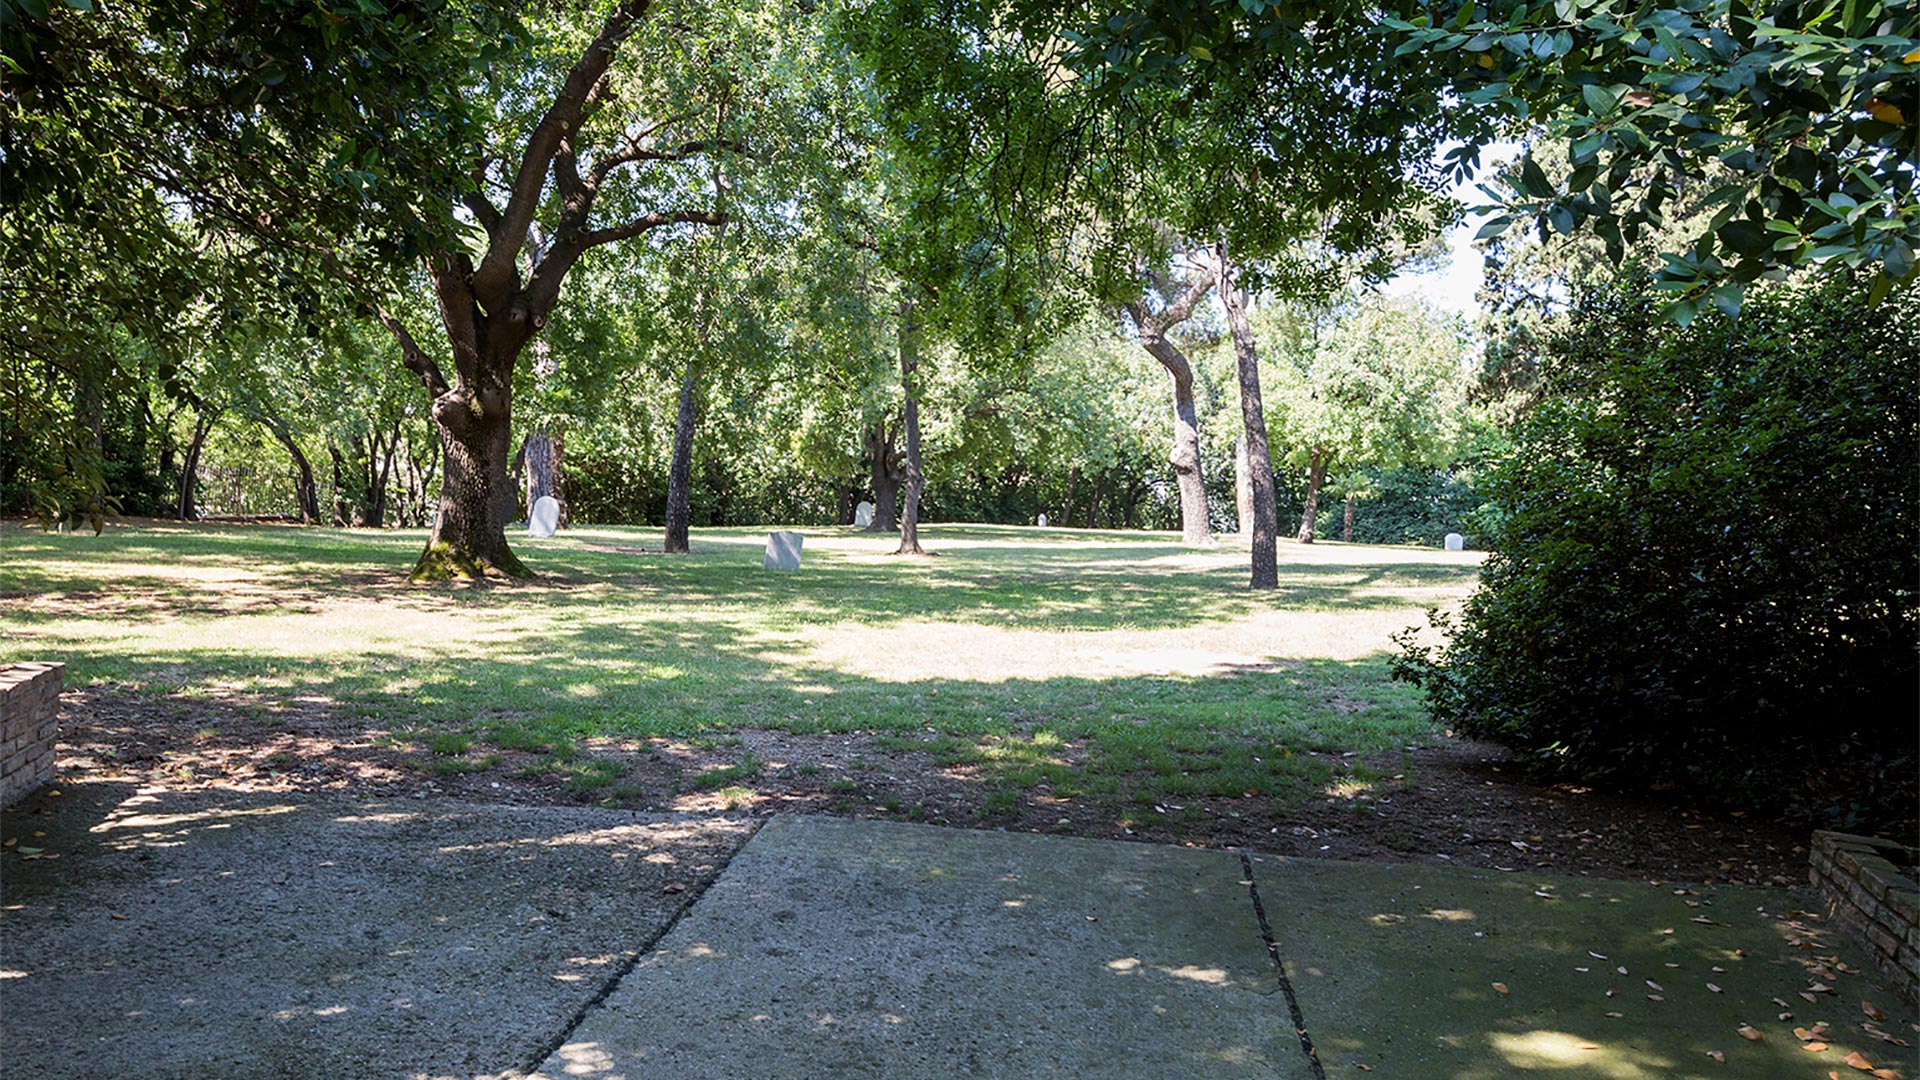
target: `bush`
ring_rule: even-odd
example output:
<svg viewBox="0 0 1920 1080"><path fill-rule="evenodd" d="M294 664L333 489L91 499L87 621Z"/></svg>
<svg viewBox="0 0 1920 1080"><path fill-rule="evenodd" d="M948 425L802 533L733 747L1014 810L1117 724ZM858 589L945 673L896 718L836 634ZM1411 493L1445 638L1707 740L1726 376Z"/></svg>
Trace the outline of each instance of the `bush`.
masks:
<svg viewBox="0 0 1920 1080"><path fill-rule="evenodd" d="M1871 309L1854 283L1818 289L1781 287L1754 297L1738 320L1705 316L1685 330L1659 324L1652 301L1618 294L1587 302L1552 351L1554 382L1546 402L1518 428L1514 452L1486 478L1490 559L1447 644L1435 652L1404 638L1397 674L1421 683L1438 718L1466 733L1501 741L1586 780L1685 787L1703 799L1855 828L1910 827L1916 809L1917 625L1916 477L1920 477L1920 307L1911 291Z"/></svg>

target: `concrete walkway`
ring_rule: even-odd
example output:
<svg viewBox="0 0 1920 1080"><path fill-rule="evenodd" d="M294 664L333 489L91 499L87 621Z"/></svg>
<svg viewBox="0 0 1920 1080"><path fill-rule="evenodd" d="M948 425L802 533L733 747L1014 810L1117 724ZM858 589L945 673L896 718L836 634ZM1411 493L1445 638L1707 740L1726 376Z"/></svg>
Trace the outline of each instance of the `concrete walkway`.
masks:
<svg viewBox="0 0 1920 1080"><path fill-rule="evenodd" d="M1898 1077L1915 1077L1915 1052L1869 1035L1862 1000L1889 1014L1876 1028L1913 1043L1912 1009L1856 971L1852 946L1792 911L1792 896L1771 890L1702 889L1402 866L1246 859L1233 853L798 816L774 820L751 840L697 905L568 1035L537 1075L560 1078L1041 1077L1390 1077L1480 1080L1526 1073L1601 1079L1867 1076L1843 1061L1851 1052ZM1793 1034L1822 1020L1831 1026L1815 1044Z"/></svg>

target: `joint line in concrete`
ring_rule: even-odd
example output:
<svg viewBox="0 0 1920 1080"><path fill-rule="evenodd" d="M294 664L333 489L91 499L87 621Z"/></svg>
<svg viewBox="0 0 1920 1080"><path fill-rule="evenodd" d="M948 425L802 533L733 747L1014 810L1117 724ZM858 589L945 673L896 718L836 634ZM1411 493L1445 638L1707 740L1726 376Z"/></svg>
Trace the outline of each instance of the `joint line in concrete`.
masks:
<svg viewBox="0 0 1920 1080"><path fill-rule="evenodd" d="M1243 852L1240 857L1255 915L1276 976L1287 1003L1292 1021L1313 1077L1317 1080L1325 1080L1326 1076L1308 1029L1293 986L1285 971L1285 966L1261 899L1250 858Z"/></svg>
<svg viewBox="0 0 1920 1080"><path fill-rule="evenodd" d="M643 941L608 977L593 995L578 1007L556 1035L538 1048L519 1071L523 1075L531 1075L566 1043L591 1011L603 1003L645 956L654 951L657 946L693 908L730 865L732 860L764 825L762 820L725 859L709 878L684 894L682 905L657 931Z"/></svg>

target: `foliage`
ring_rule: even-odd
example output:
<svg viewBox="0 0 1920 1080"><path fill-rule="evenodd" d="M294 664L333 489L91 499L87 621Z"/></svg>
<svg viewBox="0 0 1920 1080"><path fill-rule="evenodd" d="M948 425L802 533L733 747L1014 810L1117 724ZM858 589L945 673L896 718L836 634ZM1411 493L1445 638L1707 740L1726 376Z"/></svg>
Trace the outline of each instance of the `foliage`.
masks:
<svg viewBox="0 0 1920 1080"><path fill-rule="evenodd" d="M1592 228L1617 258L1645 229L1658 228L1680 181L1718 167L1730 172L1708 228L1668 254L1659 286L1675 295L1673 314L1683 321L1709 306L1737 310L1745 285L1781 269L1818 263L1877 268L1873 298L1914 277L1920 208L1914 197L1920 153L1920 9L1908 0L1814 0L1754 5L1727 0L1518 0L1497 4L1400 0L1364 8L1341 0L1283 4L1264 0L1143 0L1076 33L1069 63L1124 108L1174 92L1186 100L1220 102L1253 118L1279 119L1287 105L1250 74L1286 65L1318 31L1391 43L1392 62L1360 49L1361 70L1391 83L1396 62L1436 101L1415 111L1452 112L1459 145L1448 157L1463 180L1494 132L1521 133L1540 125L1567 146L1574 169L1562 185L1529 161L1502 197L1509 212L1487 225L1489 235L1521 216L1534 220L1542 234Z"/></svg>
<svg viewBox="0 0 1920 1080"><path fill-rule="evenodd" d="M1916 634L1920 632L1920 528L1914 483L1920 450L1920 304L1909 293L1874 309L1857 279L1817 289L1802 285L1758 292L1740 318L1705 317L1681 333L1660 326L1646 292L1603 294L1584 302L1565 336L1554 342L1551 395L1518 429L1514 451L1483 482L1494 505L1484 578L1440 652L1408 643L1401 673L1422 682L1438 718L1468 733L1499 739L1579 777L1687 786L1705 798L1863 827L1911 813L1915 796Z"/></svg>
<svg viewBox="0 0 1920 1080"><path fill-rule="evenodd" d="M1465 338L1460 322L1413 302L1368 295L1337 306L1315 319L1295 308L1263 307L1261 324L1272 361L1272 414L1268 421L1292 466L1315 464L1332 471L1444 464L1459 429Z"/></svg>

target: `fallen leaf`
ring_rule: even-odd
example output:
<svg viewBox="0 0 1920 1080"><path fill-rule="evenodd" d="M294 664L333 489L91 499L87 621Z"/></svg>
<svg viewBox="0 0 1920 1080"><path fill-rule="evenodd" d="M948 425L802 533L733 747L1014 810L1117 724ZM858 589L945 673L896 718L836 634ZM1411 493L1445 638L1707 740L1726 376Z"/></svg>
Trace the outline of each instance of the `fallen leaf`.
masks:
<svg viewBox="0 0 1920 1080"><path fill-rule="evenodd" d="M1818 1000L1816 995L1812 993L1802 991L1799 996L1812 1003L1817 1003Z"/></svg>
<svg viewBox="0 0 1920 1080"><path fill-rule="evenodd" d="M676 882L671 882L664 885L661 891L664 894L676 894L685 891L687 887L686 883Z"/></svg>
<svg viewBox="0 0 1920 1080"><path fill-rule="evenodd" d="M1662 991L1665 989L1659 984L1652 980L1646 980L1646 985L1656 991Z"/></svg>
<svg viewBox="0 0 1920 1080"><path fill-rule="evenodd" d="M1886 1019L1885 1014L1870 1001L1862 1000L1861 1007L1864 1013L1871 1019L1877 1021L1882 1021Z"/></svg>
<svg viewBox="0 0 1920 1080"><path fill-rule="evenodd" d="M1665 999L1661 994L1649 994L1645 996L1652 1001L1664 1001Z"/></svg>
<svg viewBox="0 0 1920 1080"><path fill-rule="evenodd" d="M1814 982L1809 984L1808 991L1815 993L1820 993L1831 992L1832 988L1824 983Z"/></svg>
<svg viewBox="0 0 1920 1080"><path fill-rule="evenodd" d="M1596 959L1604 961L1609 958L1605 955L1588 950L1588 955Z"/></svg>
<svg viewBox="0 0 1920 1080"><path fill-rule="evenodd" d="M1721 987L1713 983L1709 982L1705 984L1710 991L1717 994L1723 992Z"/></svg>
<svg viewBox="0 0 1920 1080"><path fill-rule="evenodd" d="M1507 985L1501 982L1493 982L1491 985L1494 990L1503 995L1508 995L1510 991Z"/></svg>
<svg viewBox="0 0 1920 1080"><path fill-rule="evenodd" d="M1628 969L1623 965L1616 968L1617 974L1624 975L1628 974Z"/></svg>
<svg viewBox="0 0 1920 1080"><path fill-rule="evenodd" d="M25 846L21 846L17 848L18 853L24 855L30 855L37 854L45 850L37 847Z"/></svg>
<svg viewBox="0 0 1920 1080"><path fill-rule="evenodd" d="M1783 999L1778 997L1775 997L1770 1000L1782 1009L1791 1008L1790 1003Z"/></svg>
<svg viewBox="0 0 1920 1080"><path fill-rule="evenodd" d="M116 913L110 913L110 917L114 920L123 921L127 921L128 917L122 914Z"/></svg>
<svg viewBox="0 0 1920 1080"><path fill-rule="evenodd" d="M1789 1021L1793 1019L1794 1014L1790 1012L1782 1012L1778 1014L1778 1019L1782 1021Z"/></svg>
<svg viewBox="0 0 1920 1080"><path fill-rule="evenodd" d="M1870 1072L1875 1068L1870 1061L1858 1052L1852 1052L1843 1060L1846 1064L1857 1070Z"/></svg>
<svg viewBox="0 0 1920 1080"><path fill-rule="evenodd" d="M1725 1055L1723 1051L1717 1050L1706 1051L1706 1055L1719 1062L1724 1063L1725 1059Z"/></svg>
<svg viewBox="0 0 1920 1080"><path fill-rule="evenodd" d="M1717 925L1716 921L1704 916L1697 916L1690 919L1690 922L1706 925Z"/></svg>
<svg viewBox="0 0 1920 1080"><path fill-rule="evenodd" d="M1365 1072L1369 1072L1373 1071L1370 1065L1356 1063L1356 1067L1360 1070Z"/></svg>
<svg viewBox="0 0 1920 1080"><path fill-rule="evenodd" d="M1869 1073L1878 1080L1900 1080L1899 1075L1894 1069L1888 1068L1876 1068Z"/></svg>
<svg viewBox="0 0 1920 1080"><path fill-rule="evenodd" d="M1609 1018L1623 1018L1625 1013L1618 1012L1608 1012L1603 1015Z"/></svg>
<svg viewBox="0 0 1920 1080"><path fill-rule="evenodd" d="M15 837L6 839L3 844L0 844L0 847L12 847L16 845L18 841L18 837Z"/></svg>
<svg viewBox="0 0 1920 1080"><path fill-rule="evenodd" d="M1813 1042L1804 1043L1802 1049L1809 1052L1822 1052L1828 1049L1829 1045L1824 1042L1815 1041Z"/></svg>
<svg viewBox="0 0 1920 1080"><path fill-rule="evenodd" d="M1815 1038L1814 1034L1808 1029L1803 1027L1797 1027L1793 1029L1794 1035L1803 1041L1808 1041Z"/></svg>
<svg viewBox="0 0 1920 1080"><path fill-rule="evenodd" d="M1716 965L1710 968L1711 971L1717 973L1724 973L1726 969L1723 968Z"/></svg>
<svg viewBox="0 0 1920 1080"><path fill-rule="evenodd" d="M1741 1025L1737 1030L1742 1037L1751 1041L1764 1041L1765 1036L1759 1031L1749 1025Z"/></svg>
<svg viewBox="0 0 1920 1080"><path fill-rule="evenodd" d="M1581 973L1589 973L1591 969L1588 967L1575 967L1574 970Z"/></svg>
<svg viewBox="0 0 1920 1080"><path fill-rule="evenodd" d="M1663 936L1666 935L1671 935L1675 932L1673 928L1668 928L1664 929L1660 932Z"/></svg>

